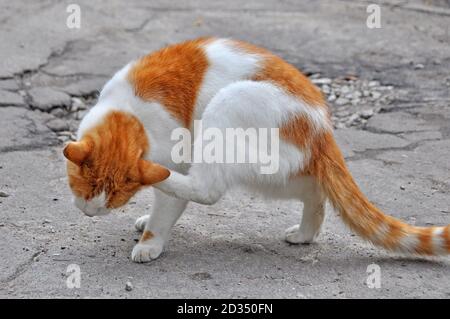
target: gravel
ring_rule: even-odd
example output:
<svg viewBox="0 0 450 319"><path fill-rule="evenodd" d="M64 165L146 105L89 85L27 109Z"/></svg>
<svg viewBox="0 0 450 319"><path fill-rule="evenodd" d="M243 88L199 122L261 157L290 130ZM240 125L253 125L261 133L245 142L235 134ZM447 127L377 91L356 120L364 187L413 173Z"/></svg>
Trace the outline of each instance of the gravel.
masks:
<svg viewBox="0 0 450 319"><path fill-rule="evenodd" d="M382 107L390 104L395 98L395 93L394 86L381 84L379 80L363 80L354 75L350 75L333 78L329 78L323 77L319 74L314 74L310 76L311 81L319 87L325 96L332 110L332 118L335 128L356 127L362 127L366 124L367 120L380 111Z"/></svg>

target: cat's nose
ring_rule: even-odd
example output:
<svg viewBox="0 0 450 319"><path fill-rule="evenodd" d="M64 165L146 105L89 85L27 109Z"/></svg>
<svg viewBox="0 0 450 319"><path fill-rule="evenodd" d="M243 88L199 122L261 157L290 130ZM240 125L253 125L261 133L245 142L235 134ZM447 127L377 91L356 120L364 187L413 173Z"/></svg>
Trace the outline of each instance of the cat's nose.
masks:
<svg viewBox="0 0 450 319"><path fill-rule="evenodd" d="M84 200L84 199L77 197L73 197L73 202L77 208L81 210L85 215L91 217L96 216L100 216L109 214L111 210L105 207L99 206L97 205L98 203L90 201L90 202Z"/></svg>
<svg viewBox="0 0 450 319"><path fill-rule="evenodd" d="M83 213L88 216L90 217L97 216L101 216L106 215L110 213L110 210L104 207L92 207L88 205L83 209L82 208Z"/></svg>

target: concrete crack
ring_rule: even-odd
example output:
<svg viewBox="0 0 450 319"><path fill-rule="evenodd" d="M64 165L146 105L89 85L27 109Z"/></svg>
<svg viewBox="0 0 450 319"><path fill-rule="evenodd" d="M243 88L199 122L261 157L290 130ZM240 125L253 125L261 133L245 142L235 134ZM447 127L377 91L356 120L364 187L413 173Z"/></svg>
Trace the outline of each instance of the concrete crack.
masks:
<svg viewBox="0 0 450 319"><path fill-rule="evenodd" d="M2 286L6 286L28 270L35 260L39 256L47 251L46 249L41 249L36 252L25 262L16 267L16 268L13 273L8 276L0 282Z"/></svg>

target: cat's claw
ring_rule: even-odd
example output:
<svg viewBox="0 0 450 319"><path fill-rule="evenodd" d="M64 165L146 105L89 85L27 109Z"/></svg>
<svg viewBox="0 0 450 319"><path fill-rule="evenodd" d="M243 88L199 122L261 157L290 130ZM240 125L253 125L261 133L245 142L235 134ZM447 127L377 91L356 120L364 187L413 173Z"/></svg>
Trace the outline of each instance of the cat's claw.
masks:
<svg viewBox="0 0 450 319"><path fill-rule="evenodd" d="M148 215L144 215L136 219L134 226L135 226L136 230L141 231L143 231L148 221L150 216Z"/></svg>
<svg viewBox="0 0 450 319"><path fill-rule="evenodd" d="M293 226L286 229L285 234L285 238L286 242L293 244L309 244L313 242L315 237L316 236L307 236L301 232L300 231L300 224L299 226L298 224Z"/></svg>
<svg viewBox="0 0 450 319"><path fill-rule="evenodd" d="M153 260L159 257L162 252L164 247L164 243L162 239L154 238L145 242L136 244L133 249L131 258L134 262L141 263L148 262Z"/></svg>

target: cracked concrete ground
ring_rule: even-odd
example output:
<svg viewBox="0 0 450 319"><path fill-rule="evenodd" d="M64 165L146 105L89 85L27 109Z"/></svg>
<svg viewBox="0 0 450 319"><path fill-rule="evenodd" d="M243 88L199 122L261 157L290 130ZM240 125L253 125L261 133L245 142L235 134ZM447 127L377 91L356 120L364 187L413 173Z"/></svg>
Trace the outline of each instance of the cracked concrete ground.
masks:
<svg viewBox="0 0 450 319"><path fill-rule="evenodd" d="M448 1L374 1L381 6L381 29L366 28L366 7L372 1L328 0L302 1L170 1L114 1L103 2L78 1L82 14L80 29L67 29L66 1L0 2L0 156L0 298L59 297L161 297L352 298L450 298L450 271L448 258L419 259L396 256L371 246L352 234L329 208L323 232L316 243L308 246L290 246L283 241L284 229L299 222L302 205L296 202L269 202L255 195L231 192L212 208L191 203L176 226L168 249L160 259L148 264L135 264L130 261L131 250L140 235L133 229L134 219L149 212L152 203L150 189L140 193L127 207L104 218L85 218L71 205L61 150L63 142L71 139L80 119L95 102L98 91L114 71L133 58L170 43L205 35L234 37L267 47L304 71L321 87L332 105L338 141L344 151L351 170L365 194L385 212L416 225L444 225L450 223L450 27L450 6ZM68 264L78 264L81 270L81 288L69 290L66 285ZM377 263L381 270L381 289L368 289L366 267ZM134 285L131 291L124 290L127 280Z"/></svg>

